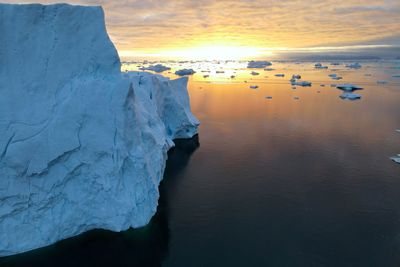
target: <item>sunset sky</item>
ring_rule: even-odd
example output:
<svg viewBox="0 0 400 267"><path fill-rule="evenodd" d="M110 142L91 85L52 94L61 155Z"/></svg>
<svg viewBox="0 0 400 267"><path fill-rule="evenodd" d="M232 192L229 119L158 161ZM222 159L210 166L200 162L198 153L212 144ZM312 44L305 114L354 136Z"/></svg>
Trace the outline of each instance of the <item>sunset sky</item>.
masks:
<svg viewBox="0 0 400 267"><path fill-rule="evenodd" d="M156 56L175 57L204 56L208 54L213 56L234 54L238 57L267 56L289 51L300 52L353 50L362 49L396 49L400 44L400 0L383 0L379 1L367 0L348 0L344 1L332 0L321 1L313 0L275 1L243 0L225 0L221 1L209 0L189 0L185 1L159 0L121 0L117 1L95 0L65 1L72 4L95 5L102 5L105 9L107 29L121 56L151 57ZM33 1L4 1L8 3L29 3ZM53 3L58 1L39 1L32 2Z"/></svg>

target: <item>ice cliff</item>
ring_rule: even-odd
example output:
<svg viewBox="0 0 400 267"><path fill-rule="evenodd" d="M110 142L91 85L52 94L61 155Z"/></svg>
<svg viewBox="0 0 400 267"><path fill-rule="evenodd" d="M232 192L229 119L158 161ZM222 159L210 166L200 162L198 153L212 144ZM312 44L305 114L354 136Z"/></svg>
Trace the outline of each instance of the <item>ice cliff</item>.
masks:
<svg viewBox="0 0 400 267"><path fill-rule="evenodd" d="M121 74L118 53L106 33L102 8L64 5L16 5L0 4L0 256L10 255L49 245L57 241L97 228L119 231L145 225L156 211L158 196L158 186L163 175L168 150L174 145L172 140L176 138L189 138L197 133L198 120L191 114L186 78L171 80L158 75L137 72Z"/></svg>

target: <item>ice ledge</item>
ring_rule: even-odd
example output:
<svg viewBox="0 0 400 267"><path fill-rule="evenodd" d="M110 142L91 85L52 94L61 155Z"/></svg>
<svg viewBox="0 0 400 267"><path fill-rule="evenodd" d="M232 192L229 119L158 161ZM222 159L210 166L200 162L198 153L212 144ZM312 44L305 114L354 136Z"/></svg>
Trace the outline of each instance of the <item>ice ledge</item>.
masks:
<svg viewBox="0 0 400 267"><path fill-rule="evenodd" d="M137 72L121 74L119 57L105 30L103 10L99 7L88 7L63 5L16 5L0 4L0 31L2 35L0 45L0 178L0 256L15 254L52 244L60 240L97 228L119 231L145 225L155 213L159 194L158 185L163 176L168 149L174 145L172 140L176 138L189 138L196 134L199 121L191 114L186 78L171 80L161 76Z"/></svg>

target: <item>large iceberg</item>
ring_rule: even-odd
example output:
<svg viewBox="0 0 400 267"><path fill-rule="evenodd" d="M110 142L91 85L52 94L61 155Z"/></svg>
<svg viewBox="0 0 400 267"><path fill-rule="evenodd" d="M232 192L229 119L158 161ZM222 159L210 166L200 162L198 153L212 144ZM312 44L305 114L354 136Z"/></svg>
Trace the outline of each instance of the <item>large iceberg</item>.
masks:
<svg viewBox="0 0 400 267"><path fill-rule="evenodd" d="M156 211L159 194L158 186L163 176L168 151L174 144L172 139L193 137L197 132L198 120L191 114L186 77L171 81L161 76L143 72L121 73L118 54L106 32L102 7L71 6L66 4L50 5L16 5L0 4L0 183L0 256L10 255L49 245L57 241L96 228L118 231L147 224Z"/></svg>

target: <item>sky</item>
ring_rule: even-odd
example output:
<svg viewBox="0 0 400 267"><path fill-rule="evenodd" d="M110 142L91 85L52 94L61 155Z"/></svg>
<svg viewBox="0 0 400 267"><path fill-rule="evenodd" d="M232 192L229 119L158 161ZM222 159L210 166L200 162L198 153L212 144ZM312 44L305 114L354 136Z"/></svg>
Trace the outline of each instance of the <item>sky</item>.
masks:
<svg viewBox="0 0 400 267"><path fill-rule="evenodd" d="M278 54L305 54L367 51L369 55L383 51L400 56L400 0L327 0L323 1L313 0L168 0L66 0L67 3L85 5L102 5L105 11L107 30L121 56L144 57L152 57L156 56L176 58L212 56L261 57L272 57ZM7 0L1 2L12 3L30 3L33 1L19 1ZM58 1L36 0L41 3L54 3Z"/></svg>

